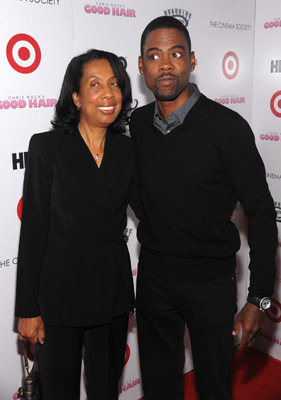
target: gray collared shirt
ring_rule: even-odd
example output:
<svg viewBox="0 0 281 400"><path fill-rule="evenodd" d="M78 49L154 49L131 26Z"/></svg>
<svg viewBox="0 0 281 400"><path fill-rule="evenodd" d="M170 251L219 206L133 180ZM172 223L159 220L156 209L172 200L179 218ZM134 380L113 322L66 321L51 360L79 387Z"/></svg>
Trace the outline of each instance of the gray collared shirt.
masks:
<svg viewBox="0 0 281 400"><path fill-rule="evenodd" d="M157 102L155 102L155 106L154 119L153 124L159 131L165 135L170 132L179 125L182 124L186 116L191 109L200 97L200 92L196 84L192 83L189 83L189 88L191 95L184 104L183 104L176 110L169 115L167 121L165 121L161 114L161 112L158 106Z"/></svg>

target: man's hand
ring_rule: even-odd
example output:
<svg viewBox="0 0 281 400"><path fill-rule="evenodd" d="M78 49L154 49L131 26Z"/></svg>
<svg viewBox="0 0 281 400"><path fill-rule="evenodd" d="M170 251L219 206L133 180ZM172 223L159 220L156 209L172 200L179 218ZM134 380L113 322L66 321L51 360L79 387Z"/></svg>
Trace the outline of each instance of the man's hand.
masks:
<svg viewBox="0 0 281 400"><path fill-rule="evenodd" d="M41 345L42 343L43 345L45 336L45 331L44 324L40 316L37 317L31 318L19 318L18 329L19 335L19 339L25 341L29 340L31 343L36 344L38 339Z"/></svg>
<svg viewBox="0 0 281 400"><path fill-rule="evenodd" d="M261 328L263 324L264 318L264 312L258 309L259 308L252 304L247 302L238 314L234 326L232 334L236 336L239 332L242 327L242 336L240 344L238 349L242 348L251 343L257 333Z"/></svg>

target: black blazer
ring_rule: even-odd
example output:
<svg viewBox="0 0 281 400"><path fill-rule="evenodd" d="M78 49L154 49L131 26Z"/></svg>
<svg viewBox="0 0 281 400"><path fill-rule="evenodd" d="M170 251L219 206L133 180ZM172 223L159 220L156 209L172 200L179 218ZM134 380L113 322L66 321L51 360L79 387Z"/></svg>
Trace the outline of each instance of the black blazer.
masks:
<svg viewBox="0 0 281 400"><path fill-rule="evenodd" d="M52 131L34 135L30 142L24 183L22 217L18 262L16 301L16 317L33 317L41 315L45 323L60 326L87 326L110 322L111 318L129 311L132 307L134 294L129 255L123 235L127 220L126 211L133 179L135 159L131 139L124 135L107 132L104 155L100 169L96 164L79 131L75 130L72 134L66 134L60 131Z"/></svg>

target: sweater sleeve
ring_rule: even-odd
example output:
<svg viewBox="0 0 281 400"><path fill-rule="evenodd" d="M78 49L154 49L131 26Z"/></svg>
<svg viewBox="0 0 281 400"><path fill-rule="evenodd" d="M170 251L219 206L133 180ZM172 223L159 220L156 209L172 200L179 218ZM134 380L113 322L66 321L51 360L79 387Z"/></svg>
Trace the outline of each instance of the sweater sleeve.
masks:
<svg viewBox="0 0 281 400"><path fill-rule="evenodd" d="M19 317L35 317L40 315L38 303L38 298L40 279L40 273L47 247L49 218L48 219L50 191L52 179L51 166L46 155L46 147L43 139L46 134L39 134L32 137L29 144L27 165L24 179L21 228L19 246L17 276L16 299L15 315Z"/></svg>
<svg viewBox="0 0 281 400"><path fill-rule="evenodd" d="M245 214L248 218L248 241L250 249L250 280L249 295L261 297L273 295L276 269L275 264L275 258L277 247L277 237L276 214L273 200L269 191L265 175L265 170L263 162L256 147L253 133L247 122L242 118L238 118L234 122L227 137L223 151L223 156L229 181L239 200L244 209Z"/></svg>

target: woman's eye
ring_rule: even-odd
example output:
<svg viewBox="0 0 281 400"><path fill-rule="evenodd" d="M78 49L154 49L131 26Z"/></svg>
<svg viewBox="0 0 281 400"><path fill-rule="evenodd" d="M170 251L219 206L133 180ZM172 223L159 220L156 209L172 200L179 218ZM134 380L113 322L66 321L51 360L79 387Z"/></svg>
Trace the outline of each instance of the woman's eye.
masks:
<svg viewBox="0 0 281 400"><path fill-rule="evenodd" d="M114 86L118 86L118 83L116 82L112 82L111 85Z"/></svg>
<svg viewBox="0 0 281 400"><path fill-rule="evenodd" d="M98 85L98 83L94 82L90 84L92 85L90 86L97 87Z"/></svg>

